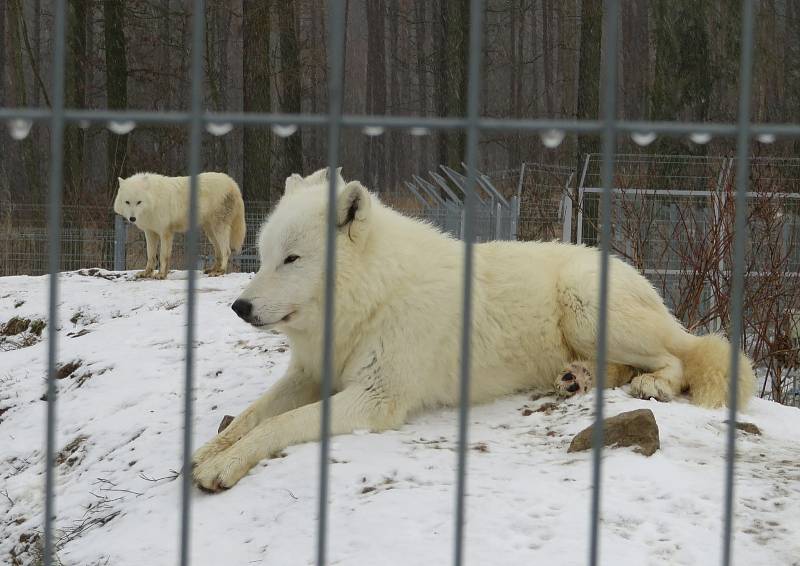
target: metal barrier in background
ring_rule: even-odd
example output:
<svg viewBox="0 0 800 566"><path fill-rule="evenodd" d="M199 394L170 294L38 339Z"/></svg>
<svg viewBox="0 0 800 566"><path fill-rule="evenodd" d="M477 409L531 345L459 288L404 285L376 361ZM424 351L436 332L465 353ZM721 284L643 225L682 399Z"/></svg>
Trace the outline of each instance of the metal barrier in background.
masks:
<svg viewBox="0 0 800 566"><path fill-rule="evenodd" d="M109 111L64 109L64 88L66 0L55 3L54 54L52 69L52 107L48 109L1 108L0 119L43 120L51 124L51 150L48 228L49 266L47 417L44 528L44 565L53 565L55 500L54 495L54 451L57 401L55 382L56 377L58 280L60 249L63 133L65 122L105 123L112 120L131 120L141 123L186 125L190 148L188 169L192 177L187 255L190 265L197 263L197 184L202 126L213 122L261 126L286 124L327 126L329 134L329 166L334 172L339 160L340 129L356 127L463 129L467 130L466 161L467 170L463 183L464 197L465 285L462 331L461 405L459 414L455 513L454 565L463 563L468 412L472 261L478 179L476 173L478 140L482 131L567 132L602 136L601 196L600 201L601 292L597 362L596 425L602 421L607 335L608 271L610 244L611 191L616 137L631 133L727 135L737 137L736 183L733 264L731 376L737 375L741 331L745 236L745 216L750 139L754 135L800 136L800 125L773 124L755 125L750 123L753 48L754 0L743 0L738 120L736 124L619 121L615 117L617 71L619 0L606 0L603 25L602 100L600 120L495 119L479 117L480 69L483 2L470 0L467 117L343 116L341 108L343 83L344 1L329 1L329 112L323 115L248 114L203 112L202 105L202 65L205 1L192 1L191 110L187 112ZM335 253L335 174L330 174L328 230L323 361L323 409L320 466L319 516L317 563L326 563L328 464L332 348ZM731 379L726 462L724 482L723 537L721 543L721 565L731 564L734 451L738 381ZM194 367L195 273L188 271L183 470L190 468ZM595 566L599 563L602 426L594 427L592 496L589 516L591 537L588 564ZM180 565L189 566L191 474L182 474Z"/></svg>

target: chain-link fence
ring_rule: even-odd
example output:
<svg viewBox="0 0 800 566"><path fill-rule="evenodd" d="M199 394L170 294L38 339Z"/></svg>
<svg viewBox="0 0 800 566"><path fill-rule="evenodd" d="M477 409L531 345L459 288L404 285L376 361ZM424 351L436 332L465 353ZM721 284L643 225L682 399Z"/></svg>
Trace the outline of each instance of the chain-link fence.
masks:
<svg viewBox="0 0 800 566"><path fill-rule="evenodd" d="M610 219L611 249L647 276L679 319L691 329L731 332L730 303L732 291L733 242L736 207L733 198L736 164L733 158L647 155L618 155L611 192ZM800 406L800 316L800 171L800 159L755 158L749 164L745 202L747 244L744 251L743 345L763 375L762 396L782 403ZM577 192L577 242L595 245L599 230L596 205L603 190L599 185L600 156L590 154L586 159Z"/></svg>

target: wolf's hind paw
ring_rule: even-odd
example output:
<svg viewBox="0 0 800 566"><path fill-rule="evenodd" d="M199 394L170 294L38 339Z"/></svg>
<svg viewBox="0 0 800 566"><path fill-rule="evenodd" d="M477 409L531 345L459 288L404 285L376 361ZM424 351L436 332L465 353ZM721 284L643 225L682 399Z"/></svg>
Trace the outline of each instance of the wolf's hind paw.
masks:
<svg viewBox="0 0 800 566"><path fill-rule="evenodd" d="M591 372L582 364L578 362L574 362L564 369L554 383L557 396L567 398L579 393L585 393L593 387L593 378Z"/></svg>

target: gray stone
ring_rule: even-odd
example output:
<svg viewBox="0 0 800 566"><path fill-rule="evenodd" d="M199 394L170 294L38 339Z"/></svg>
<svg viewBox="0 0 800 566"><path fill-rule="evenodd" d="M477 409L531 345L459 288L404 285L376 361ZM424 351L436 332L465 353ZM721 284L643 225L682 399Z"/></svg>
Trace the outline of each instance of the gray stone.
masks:
<svg viewBox="0 0 800 566"><path fill-rule="evenodd" d="M604 420L604 445L612 447L634 447L634 451L647 456L652 455L660 446L658 425L651 410L646 408L622 413ZM576 434L571 443L568 452L576 452L592 448L593 425Z"/></svg>

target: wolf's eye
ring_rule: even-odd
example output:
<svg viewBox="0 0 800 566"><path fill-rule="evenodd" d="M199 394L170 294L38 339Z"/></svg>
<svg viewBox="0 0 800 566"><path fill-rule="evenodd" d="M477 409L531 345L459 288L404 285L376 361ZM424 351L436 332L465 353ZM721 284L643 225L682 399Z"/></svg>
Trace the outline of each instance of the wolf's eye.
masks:
<svg viewBox="0 0 800 566"><path fill-rule="evenodd" d="M130 201L125 201L126 204L130 205Z"/></svg>
<svg viewBox="0 0 800 566"><path fill-rule="evenodd" d="M137 205L140 205L142 201L137 201Z"/></svg>
<svg viewBox="0 0 800 566"><path fill-rule="evenodd" d="M299 257L299 256L293 254L286 257L283 263L285 264L289 264L293 263L300 258Z"/></svg>

